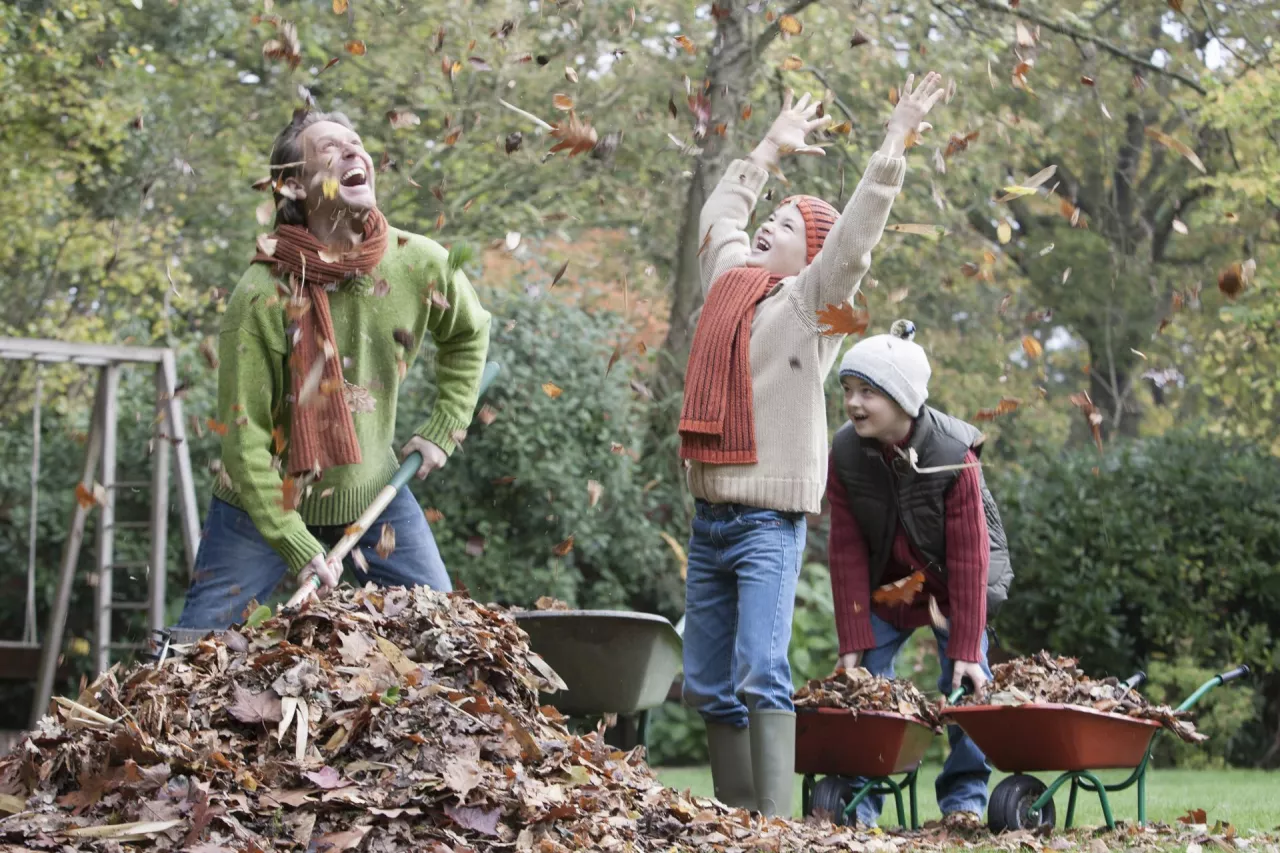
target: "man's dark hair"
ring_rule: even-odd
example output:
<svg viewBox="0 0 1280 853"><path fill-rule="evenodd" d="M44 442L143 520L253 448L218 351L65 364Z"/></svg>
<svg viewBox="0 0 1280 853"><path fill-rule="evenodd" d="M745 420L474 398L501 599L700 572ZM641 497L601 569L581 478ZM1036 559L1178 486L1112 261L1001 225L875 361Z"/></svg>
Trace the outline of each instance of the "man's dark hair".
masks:
<svg viewBox="0 0 1280 853"><path fill-rule="evenodd" d="M318 112L300 108L294 111L291 121L277 136L273 144L270 160L271 176L278 184L290 177L301 178L303 168L304 152L299 138L302 132L313 124L324 121L333 122L354 131L354 126L344 113L336 112ZM306 227L307 223L305 202L285 198L277 190L274 194L277 207L274 226L291 225Z"/></svg>

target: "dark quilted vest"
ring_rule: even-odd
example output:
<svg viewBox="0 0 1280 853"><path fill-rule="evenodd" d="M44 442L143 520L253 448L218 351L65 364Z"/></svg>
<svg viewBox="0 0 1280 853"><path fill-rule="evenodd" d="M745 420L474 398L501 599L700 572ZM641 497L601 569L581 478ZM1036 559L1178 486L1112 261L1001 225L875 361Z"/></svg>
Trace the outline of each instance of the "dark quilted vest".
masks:
<svg viewBox="0 0 1280 853"><path fill-rule="evenodd" d="M868 550L872 591L880 585L900 519L913 546L929 564L929 568L945 576L945 497L959 477L959 470L919 475L905 459L895 458L892 468L885 460L879 441L859 439L850 421L837 431L833 445L833 465L847 492L850 508L862 531ZM970 448L980 456L982 433L972 425L925 406L908 445L918 453L918 469L961 464ZM988 619L992 618L1006 599L1013 576L1005 534L996 503L982 477L981 484L983 506L989 533L990 553L987 595Z"/></svg>

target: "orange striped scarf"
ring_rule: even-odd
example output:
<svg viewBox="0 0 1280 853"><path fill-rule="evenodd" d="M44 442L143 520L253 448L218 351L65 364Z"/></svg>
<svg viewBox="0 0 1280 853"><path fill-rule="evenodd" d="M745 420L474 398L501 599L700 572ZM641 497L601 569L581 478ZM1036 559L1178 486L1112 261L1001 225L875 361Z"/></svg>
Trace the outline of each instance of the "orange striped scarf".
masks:
<svg viewBox="0 0 1280 853"><path fill-rule="evenodd" d="M362 454L344 391L345 384L331 316L327 287L370 273L377 265L387 249L388 227L385 217L375 207L366 218L362 243L334 260L327 259L331 253L306 227L282 225L271 235L278 243L271 255L257 253L251 262L273 264L278 277L289 281L303 310L298 320L299 329L289 359L293 400L287 470L294 475L362 462ZM324 358L319 389L312 389L304 402L300 398L310 372Z"/></svg>
<svg viewBox="0 0 1280 853"><path fill-rule="evenodd" d="M761 268L738 267L726 271L712 286L697 324L685 376L685 392L679 426L681 458L714 464L741 464L757 462L750 355L751 326L757 305L782 278Z"/></svg>

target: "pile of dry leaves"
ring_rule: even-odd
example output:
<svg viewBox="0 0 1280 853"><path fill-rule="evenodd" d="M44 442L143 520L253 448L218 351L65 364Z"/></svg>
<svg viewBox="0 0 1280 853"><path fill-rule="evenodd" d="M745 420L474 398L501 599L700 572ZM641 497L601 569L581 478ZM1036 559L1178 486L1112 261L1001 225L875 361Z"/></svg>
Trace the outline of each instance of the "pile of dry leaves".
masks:
<svg viewBox="0 0 1280 853"><path fill-rule="evenodd" d="M428 590L342 589L322 602L200 641L161 663L108 673L73 701L63 699L0 767L0 849L187 850L203 853L242 851L463 851L498 849L550 853L573 850L860 849L867 838L844 828L763 818L661 787L638 751L618 752L595 732L574 736L554 708L538 707L539 692L560 687L558 677L532 652L510 613Z"/></svg>
<svg viewBox="0 0 1280 853"><path fill-rule="evenodd" d="M814 708L830 708L869 711L891 712L914 718L936 728L940 726L940 705L932 702L909 680L886 678L872 675L866 668L858 667L851 670L839 670L824 679L810 680L793 695L794 703L797 709Z"/></svg>
<svg viewBox="0 0 1280 853"><path fill-rule="evenodd" d="M1079 668L1077 658L1056 657L1044 650L1028 657L1017 659L992 667L993 678L981 700L975 700L971 695L964 698L959 704L1021 705L1031 703L1048 703L1078 705L1101 711L1157 721L1186 741L1194 743L1205 740L1207 736L1197 732L1187 712L1179 712L1167 706L1151 704L1137 691L1115 677L1093 680Z"/></svg>

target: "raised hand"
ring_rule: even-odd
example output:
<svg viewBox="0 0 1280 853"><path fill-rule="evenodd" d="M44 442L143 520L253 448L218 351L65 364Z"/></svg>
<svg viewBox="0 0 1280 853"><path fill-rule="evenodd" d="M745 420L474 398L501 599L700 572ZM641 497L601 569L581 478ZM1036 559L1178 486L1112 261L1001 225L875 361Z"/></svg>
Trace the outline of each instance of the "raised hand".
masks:
<svg viewBox="0 0 1280 853"><path fill-rule="evenodd" d="M814 118L821 102L811 102L811 96L807 93L803 95L798 103L793 104L793 92L786 90L782 110L771 126L765 138L748 158L767 169L777 166L780 157L791 154L824 155L823 147L809 144L806 138L812 131L828 126L832 119L828 116Z"/></svg>
<svg viewBox="0 0 1280 853"><path fill-rule="evenodd" d="M923 133L933 126L923 120L945 94L941 75L935 72L929 72L918 86L914 86L915 74L909 75L901 93L897 104L888 122L885 142L881 151L892 156L901 156L905 146L905 141L912 132Z"/></svg>

